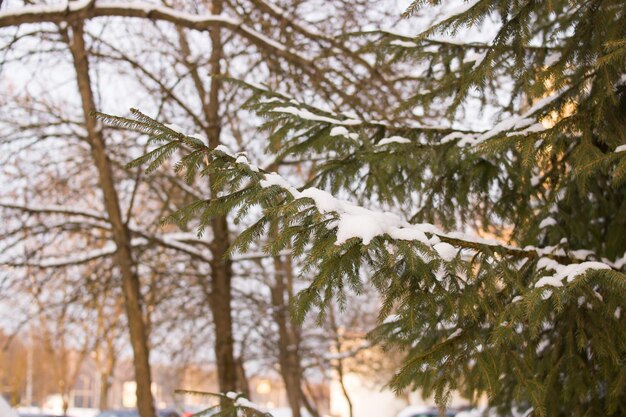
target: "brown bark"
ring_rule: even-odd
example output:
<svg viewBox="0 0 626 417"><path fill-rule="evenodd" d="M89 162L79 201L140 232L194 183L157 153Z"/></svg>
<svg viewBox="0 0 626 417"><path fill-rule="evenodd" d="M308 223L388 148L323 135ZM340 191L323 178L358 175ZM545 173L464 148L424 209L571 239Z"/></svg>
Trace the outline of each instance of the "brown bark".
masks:
<svg viewBox="0 0 626 417"><path fill-rule="evenodd" d="M244 359L241 357L236 358L237 374L237 383L238 391L242 393L246 398L250 398L250 388L248 383L248 379L246 375L244 364Z"/></svg>
<svg viewBox="0 0 626 417"><path fill-rule="evenodd" d="M234 357L234 342L232 328L231 293L232 267L232 261L225 256L230 245L228 225L225 215L212 219L211 223L213 234L213 241L211 245L212 258L211 265L212 276L211 301L211 308L216 331L215 351L217 363L219 385L222 392L237 391L237 369ZM220 144L221 125L220 120L220 99L221 81L216 77L212 77L210 82L209 101L205 108L208 125L208 139L210 148L214 148ZM220 28L215 28L210 34L212 48L209 62L211 75L221 75L221 60L223 56L221 33ZM212 0L211 5L213 14L220 14L222 10L222 0Z"/></svg>
<svg viewBox="0 0 626 417"><path fill-rule="evenodd" d="M116 356L115 349L111 340L107 340L107 347L106 358L97 358L99 370L100 383L99 388L99 395L98 408L102 411L109 408L108 399L109 401L109 394L112 383L113 372L114 372L116 361Z"/></svg>
<svg viewBox="0 0 626 417"><path fill-rule="evenodd" d="M274 257L275 273L275 284L271 289L272 302L275 313L275 318L279 331L279 362L281 375L284 382L288 400L292 413L292 417L301 417L300 411L302 403L301 392L302 374L299 357L299 332L296 324L291 319L289 312L289 306L291 282L291 266L289 262L284 261L279 257Z"/></svg>
<svg viewBox="0 0 626 417"><path fill-rule="evenodd" d="M332 332L334 340L336 351L339 356L335 368L337 372L338 379L345 399L348 405L349 413L349 417L353 417L353 404L345 383L345 373L343 361L340 357L342 352L342 345L341 338L339 334L339 329L336 322L332 305L329 309L329 315L330 323L332 327Z"/></svg>
<svg viewBox="0 0 626 417"><path fill-rule="evenodd" d="M228 239L221 240L221 236L227 236L228 229L225 219L219 218L213 221L213 230L215 238L212 252L215 259L211 262L212 276L211 300L210 305L213 317L215 329L215 352L217 364L219 386L221 392L237 391L237 368L235 363L233 351L234 343L232 328L231 301L231 282L232 274L231 261L223 258L228 246Z"/></svg>
<svg viewBox="0 0 626 417"><path fill-rule="evenodd" d="M48 356L48 360L51 366L54 377L52 378L56 385L61 398L63 415L66 415L69 407L70 392L75 385L81 366L85 359L89 350L89 343L86 339L81 349L75 350L66 348L67 326L67 310L69 303L67 299L60 309L53 323L49 325L48 318L45 313L46 308L38 297L38 291L34 290L32 294L39 311L38 313L41 331L42 345ZM68 289L64 288L63 293L66 297ZM50 333L52 328L55 333ZM56 341L59 345L54 345Z"/></svg>
<svg viewBox="0 0 626 417"><path fill-rule="evenodd" d="M111 162L108 157L102 132L91 113L96 110L90 81L88 60L83 35L83 28L82 21L78 21L71 26L72 32L69 42L70 49L73 59L82 106L92 157L98 172L100 186L103 192L104 204L110 223L114 240L117 246L116 255L117 265L121 273L126 312L134 358L135 377L137 385L137 407L141 417L155 417L155 412L151 390L151 377L149 361L149 351L146 327L143 319L139 278L134 270L135 266L131 250L131 242L129 230L123 220L117 192L115 188Z"/></svg>
<svg viewBox="0 0 626 417"><path fill-rule="evenodd" d="M315 398L311 393L311 390L306 380L303 380L304 384L301 386L300 393L303 405L312 417L320 417L319 410L318 412L319 406ZM309 394L304 390L305 386ZM309 395L312 397L309 399Z"/></svg>
<svg viewBox="0 0 626 417"><path fill-rule="evenodd" d="M98 407L98 409L101 411L108 409L108 402L109 392L111 384L110 379L112 375L106 372L100 372L100 378Z"/></svg>
<svg viewBox="0 0 626 417"><path fill-rule="evenodd" d="M199 16L179 12L172 8L159 5L140 7L128 7L122 4L101 4L93 2L70 6L66 8L52 7L42 10L38 7L24 7L16 12L6 13L0 16L0 27L13 26L24 24L49 22L56 23L65 22L70 24L94 18L110 16L145 18L143 19L166 21L181 27L202 31L209 31L212 38L214 32L219 32L221 28L226 29L242 37L261 51L265 52L272 56L284 59L308 76L315 85L326 85L322 90L328 98L330 93L336 94L348 103L352 103L353 107L357 107L359 103L354 100L354 96L347 93L326 78L326 69L318 67L315 61L300 54L295 50L285 47L236 18L220 15L222 8L221 2L212 2L212 7L219 3L219 7L213 7L211 15ZM366 62L360 58L357 62Z"/></svg>
<svg viewBox="0 0 626 417"><path fill-rule="evenodd" d="M215 344L214 348L217 366L219 388L222 393L233 391L246 391L245 381L238 382L241 378L240 373L234 355L234 346L231 299L232 263L226 256L230 243L228 223L225 215L211 219L211 228L214 235L209 247L212 257L210 262L211 270L211 278L209 298L209 303L212 313L215 329ZM210 81L210 89L207 95L203 82L195 66L190 66L189 70L197 92L203 105L203 113L206 120L205 132L207 136L209 147L214 148L221 143L220 95L221 83L218 77L212 77ZM211 54L209 60L210 75L221 75L221 61L223 57L223 48L220 28L216 26L210 33L211 47ZM181 49L184 55L190 55L189 46L182 28L178 27L178 31ZM211 14L216 15L221 14L223 7L223 0L211 0ZM213 188L209 177L209 187Z"/></svg>
<svg viewBox="0 0 626 417"><path fill-rule="evenodd" d="M88 4L66 8L52 7L44 11L39 7L25 7L13 13L6 13L0 16L0 27L13 26L24 24L48 22L57 23L66 22L72 24L93 18L109 16L130 17L167 21L181 27L203 31L219 32L219 28L226 28L248 40L252 44L277 56L284 58L293 64L303 68L314 66L313 62L291 51L285 49L259 35L251 28L236 19L217 16L221 13L222 7L221 2L215 2L211 15L201 17L179 12L172 8L156 5L148 8L128 7L122 3L117 4L111 3L100 5L95 1Z"/></svg>

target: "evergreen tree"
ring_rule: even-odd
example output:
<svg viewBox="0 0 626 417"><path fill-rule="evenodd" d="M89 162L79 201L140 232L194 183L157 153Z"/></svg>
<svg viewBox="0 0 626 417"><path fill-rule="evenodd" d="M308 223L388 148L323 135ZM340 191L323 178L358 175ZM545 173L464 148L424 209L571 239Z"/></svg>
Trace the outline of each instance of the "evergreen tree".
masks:
<svg viewBox="0 0 626 417"><path fill-rule="evenodd" d="M260 205L263 215L234 242L231 251L243 251L279 225L266 249L272 254L287 250L304 262L304 271L315 277L299 296L293 313L300 318L313 308L323 309L332 299L341 305L348 291L360 292L364 285L375 285L381 296L380 325L370 336L384 346L405 348L407 357L390 384L396 390L420 388L444 405L453 389L472 399L487 393L491 407L501 415L509 415L514 407L538 416L626 415L626 329L622 312L626 304L626 4L622 0L566 1L512 1L470 0L411 39L383 31L358 34L376 56L380 68L393 68L414 94L401 101L384 117L338 115L258 86L246 85L252 93L247 105L268 119L269 149L280 149L280 155L317 160L314 177L298 189L288 179L250 164L244 154L233 154L223 146L212 150L203 141L172 129L134 110L134 120L101 115L102 120L149 134L157 147L132 163L153 169L177 151L182 155L177 167L189 180L198 175L210 176L217 199L198 201L170 216L169 221L185 223L196 218L201 231L211 217L233 212L238 220ZM473 129L462 119L477 107L497 112L499 121L486 131ZM492 41L465 43L457 35L490 26L498 28ZM446 2L417 0L406 10L407 17ZM336 199L334 193L359 201L360 206ZM377 211L364 207L379 206L395 212Z"/></svg>

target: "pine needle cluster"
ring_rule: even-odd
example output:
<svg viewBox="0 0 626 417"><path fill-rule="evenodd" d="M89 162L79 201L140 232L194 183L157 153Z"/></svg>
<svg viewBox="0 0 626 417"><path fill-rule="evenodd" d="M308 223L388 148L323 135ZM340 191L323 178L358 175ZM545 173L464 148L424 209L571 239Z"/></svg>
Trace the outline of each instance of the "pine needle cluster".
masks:
<svg viewBox="0 0 626 417"><path fill-rule="evenodd" d="M397 119L371 120L331 112L260 87L235 81L251 92L247 106L265 118L269 149L280 149L278 159L288 156L319 161L309 182L298 189L281 177L250 164L244 154L233 154L224 148L210 149L201 140L176 132L134 110L132 120L98 114L106 123L131 128L151 136L158 147L132 163L152 170L179 152L178 168L190 181L196 176L211 176L216 198L193 203L168 218L176 222L199 221L201 231L212 216L233 212L239 220L257 205L264 215L238 237L231 251L244 251L276 228L265 249L274 255L288 249L303 262L303 274L312 277L309 287L299 294L294 313L300 319L313 307L322 310L331 300L343 305L347 291L361 292L364 285L374 285L381 297L380 325L370 336L385 347L402 347L408 355L390 384L396 391L419 388L445 405L453 389L474 400L487 393L491 407L501 415L509 415L512 408L529 409L537 416L626 415L626 328L622 311L626 308L626 5L623 1L505 1L475 0L412 38L376 31L370 47L382 65L423 68L410 82L416 93L392 111L400 113L417 106L441 124L397 123ZM477 99L485 106L498 107L499 119L490 130L462 129L458 119ZM499 25L496 35L489 43L451 41L449 36L489 23ZM409 214L406 220L333 199L339 192L366 206L372 202L394 206ZM369 236L346 233L355 219L381 226ZM405 13L410 16L441 1L415 1ZM492 239L451 232L469 224Z"/></svg>

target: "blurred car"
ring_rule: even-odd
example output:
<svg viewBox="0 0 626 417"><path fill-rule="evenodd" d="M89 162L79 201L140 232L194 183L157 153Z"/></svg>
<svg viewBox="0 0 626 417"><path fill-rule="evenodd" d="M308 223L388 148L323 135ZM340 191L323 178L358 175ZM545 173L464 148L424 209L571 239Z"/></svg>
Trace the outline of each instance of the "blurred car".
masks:
<svg viewBox="0 0 626 417"><path fill-rule="evenodd" d="M140 417L138 410L134 409L120 409L118 410L106 410L101 412L97 417ZM161 409L156 411L157 417L181 417L174 409Z"/></svg>
<svg viewBox="0 0 626 417"><path fill-rule="evenodd" d="M173 409L164 409L160 410L157 410L157 417L181 417L177 411Z"/></svg>
<svg viewBox="0 0 626 417"><path fill-rule="evenodd" d="M173 409L164 409L160 410L157 410L157 417L181 417L178 412Z"/></svg>

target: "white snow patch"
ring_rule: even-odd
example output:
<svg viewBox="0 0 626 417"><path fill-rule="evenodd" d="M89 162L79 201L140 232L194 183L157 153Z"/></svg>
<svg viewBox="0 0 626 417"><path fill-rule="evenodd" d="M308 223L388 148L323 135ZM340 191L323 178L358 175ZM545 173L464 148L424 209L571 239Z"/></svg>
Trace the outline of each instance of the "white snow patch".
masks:
<svg viewBox="0 0 626 417"><path fill-rule="evenodd" d="M463 146L464 144L474 142L476 135L459 131L455 131L445 136L441 139L440 143L443 144L450 142L454 140L460 139L459 146Z"/></svg>
<svg viewBox="0 0 626 417"><path fill-rule="evenodd" d="M394 40L390 42L390 45L403 47L408 48L414 48L418 46L415 42L399 40Z"/></svg>
<svg viewBox="0 0 626 417"><path fill-rule="evenodd" d="M414 417L412 416L423 414L432 411L430 407L426 406L414 406L416 405L407 407L401 411L400 412L396 417Z"/></svg>
<svg viewBox="0 0 626 417"><path fill-rule="evenodd" d="M507 136L520 135L538 132L546 129L532 115L559 97L561 94L555 94L540 100L536 103L527 111L524 114L510 117L496 124L494 127L475 138L468 138L459 142L458 146L471 145L477 145L502 133L508 131Z"/></svg>
<svg viewBox="0 0 626 417"><path fill-rule="evenodd" d="M399 136L393 136L385 138L384 138L379 141L376 145L377 146L382 146L393 143L402 144L410 143L411 141L410 139Z"/></svg>
<svg viewBox="0 0 626 417"><path fill-rule="evenodd" d="M234 401L234 405L238 407L243 407L253 409L262 413L266 413L267 411L266 409L252 402L239 394L235 392L230 391L225 394L226 397Z"/></svg>
<svg viewBox="0 0 626 417"><path fill-rule="evenodd" d="M458 328L451 334L447 337L446 341L453 339L461 335L463 331L462 329Z"/></svg>
<svg viewBox="0 0 626 417"><path fill-rule="evenodd" d="M536 174L532 175L532 176L530 181L532 186L534 187L538 186L541 181L542 177L541 175Z"/></svg>
<svg viewBox="0 0 626 417"><path fill-rule="evenodd" d="M394 227L389 232L390 236L394 239L401 240L416 240L421 242L430 247L430 242L422 230L414 227Z"/></svg>
<svg viewBox="0 0 626 417"><path fill-rule="evenodd" d="M547 339L543 339L537 344L536 349L536 354L540 354L542 352L550 345L550 341Z"/></svg>
<svg viewBox="0 0 626 417"><path fill-rule="evenodd" d="M539 259L537 266L538 269L555 270L555 271L560 267L559 263L551 259L546 257L543 257Z"/></svg>
<svg viewBox="0 0 626 417"><path fill-rule="evenodd" d="M377 212L337 199L328 192L315 188L308 188L300 192L288 183L284 178L277 174L271 173L265 175L264 179L260 181L261 187L268 187L276 185L290 192L295 199L312 198L319 212L326 213L334 212L338 214L339 218L337 222L336 244L341 244L352 238L360 238L364 244L369 244L373 238L387 234L394 239L403 240L417 240L430 247L430 243L420 225L412 225L405 221L395 214L388 212Z"/></svg>
<svg viewBox="0 0 626 417"><path fill-rule="evenodd" d="M265 188L268 188L275 185L287 190L288 191L293 194L300 193L296 189L287 182L283 177L278 174L274 173L265 174L264 179L260 181L260 185Z"/></svg>
<svg viewBox="0 0 626 417"><path fill-rule="evenodd" d="M455 247L450 244L446 242L441 242L434 245L433 247L442 259L448 262L452 260L456 257L458 251Z"/></svg>
<svg viewBox="0 0 626 417"><path fill-rule="evenodd" d="M341 209L341 205L339 201L334 198L331 194L323 190L313 187L303 190L300 194L300 198L310 198L314 200L317 207L320 211L325 213L330 212L337 211Z"/></svg>
<svg viewBox="0 0 626 417"><path fill-rule="evenodd" d="M336 244L339 245L352 238L360 238L365 245L369 244L373 238L383 235L401 223L398 217L390 213L376 213L361 207L353 206L346 206L340 216L337 226L337 237Z"/></svg>
<svg viewBox="0 0 626 417"><path fill-rule="evenodd" d="M305 120L317 121L340 125L350 126L362 124L361 120L351 119L341 120L324 116L317 115L306 109L299 109L295 107L277 107L271 110L273 112L291 114Z"/></svg>
<svg viewBox="0 0 626 417"><path fill-rule="evenodd" d="M563 286L562 279L560 279L555 276L547 276L542 278L535 283L535 287L538 288L548 285L554 287L561 287Z"/></svg>
<svg viewBox="0 0 626 417"><path fill-rule="evenodd" d="M358 139L358 134L353 132L349 132L345 127L341 126L336 126L332 128L330 132L330 136L342 136L354 140Z"/></svg>
<svg viewBox="0 0 626 417"><path fill-rule="evenodd" d="M592 261L584 262L577 264L561 265L553 261L555 264L550 264L550 268L556 271L555 275L542 277L535 285L536 289L547 285L555 287L563 287L563 280L566 280L568 283L573 281L577 277L584 274L590 270L610 269L610 267L604 263ZM543 257L540 262L544 259Z"/></svg>
<svg viewBox="0 0 626 417"><path fill-rule="evenodd" d="M486 52L477 52L473 50L470 50L465 57L464 56L463 63L475 62L474 63L473 68L475 68L479 66L482 62L486 56Z"/></svg>
<svg viewBox="0 0 626 417"><path fill-rule="evenodd" d="M179 133L183 133L183 128L176 124L170 124L166 123L163 125L167 127L167 128Z"/></svg>
<svg viewBox="0 0 626 417"><path fill-rule="evenodd" d="M399 320L400 318L400 316L396 314L391 314L385 318L383 322L384 323L391 323Z"/></svg>
<svg viewBox="0 0 626 417"><path fill-rule="evenodd" d="M234 158L235 158L235 155L227 146L223 145L219 145L214 148L214 149Z"/></svg>
<svg viewBox="0 0 626 417"><path fill-rule="evenodd" d="M525 135L527 134L540 132L546 130L542 123L537 122L522 130L521 131L513 132L508 133L507 136Z"/></svg>
<svg viewBox="0 0 626 417"><path fill-rule="evenodd" d="M244 154L239 154L236 158L235 162L239 164L244 164L249 165L249 162L247 156Z"/></svg>
<svg viewBox="0 0 626 417"><path fill-rule="evenodd" d="M234 404L238 407L243 407L255 410L261 413L266 413L267 411L265 408L243 397L239 397Z"/></svg>
<svg viewBox="0 0 626 417"><path fill-rule="evenodd" d="M346 127L340 126L336 126L332 128L330 132L330 136L346 136L350 133L349 132Z"/></svg>
<svg viewBox="0 0 626 417"><path fill-rule="evenodd" d="M626 143L625 145L621 145L617 147L614 151L616 153L622 152L626 152Z"/></svg>
<svg viewBox="0 0 626 417"><path fill-rule="evenodd" d="M555 219L551 217L550 217L543 219L539 225L540 230L541 229L552 226L556 225L557 223Z"/></svg>

